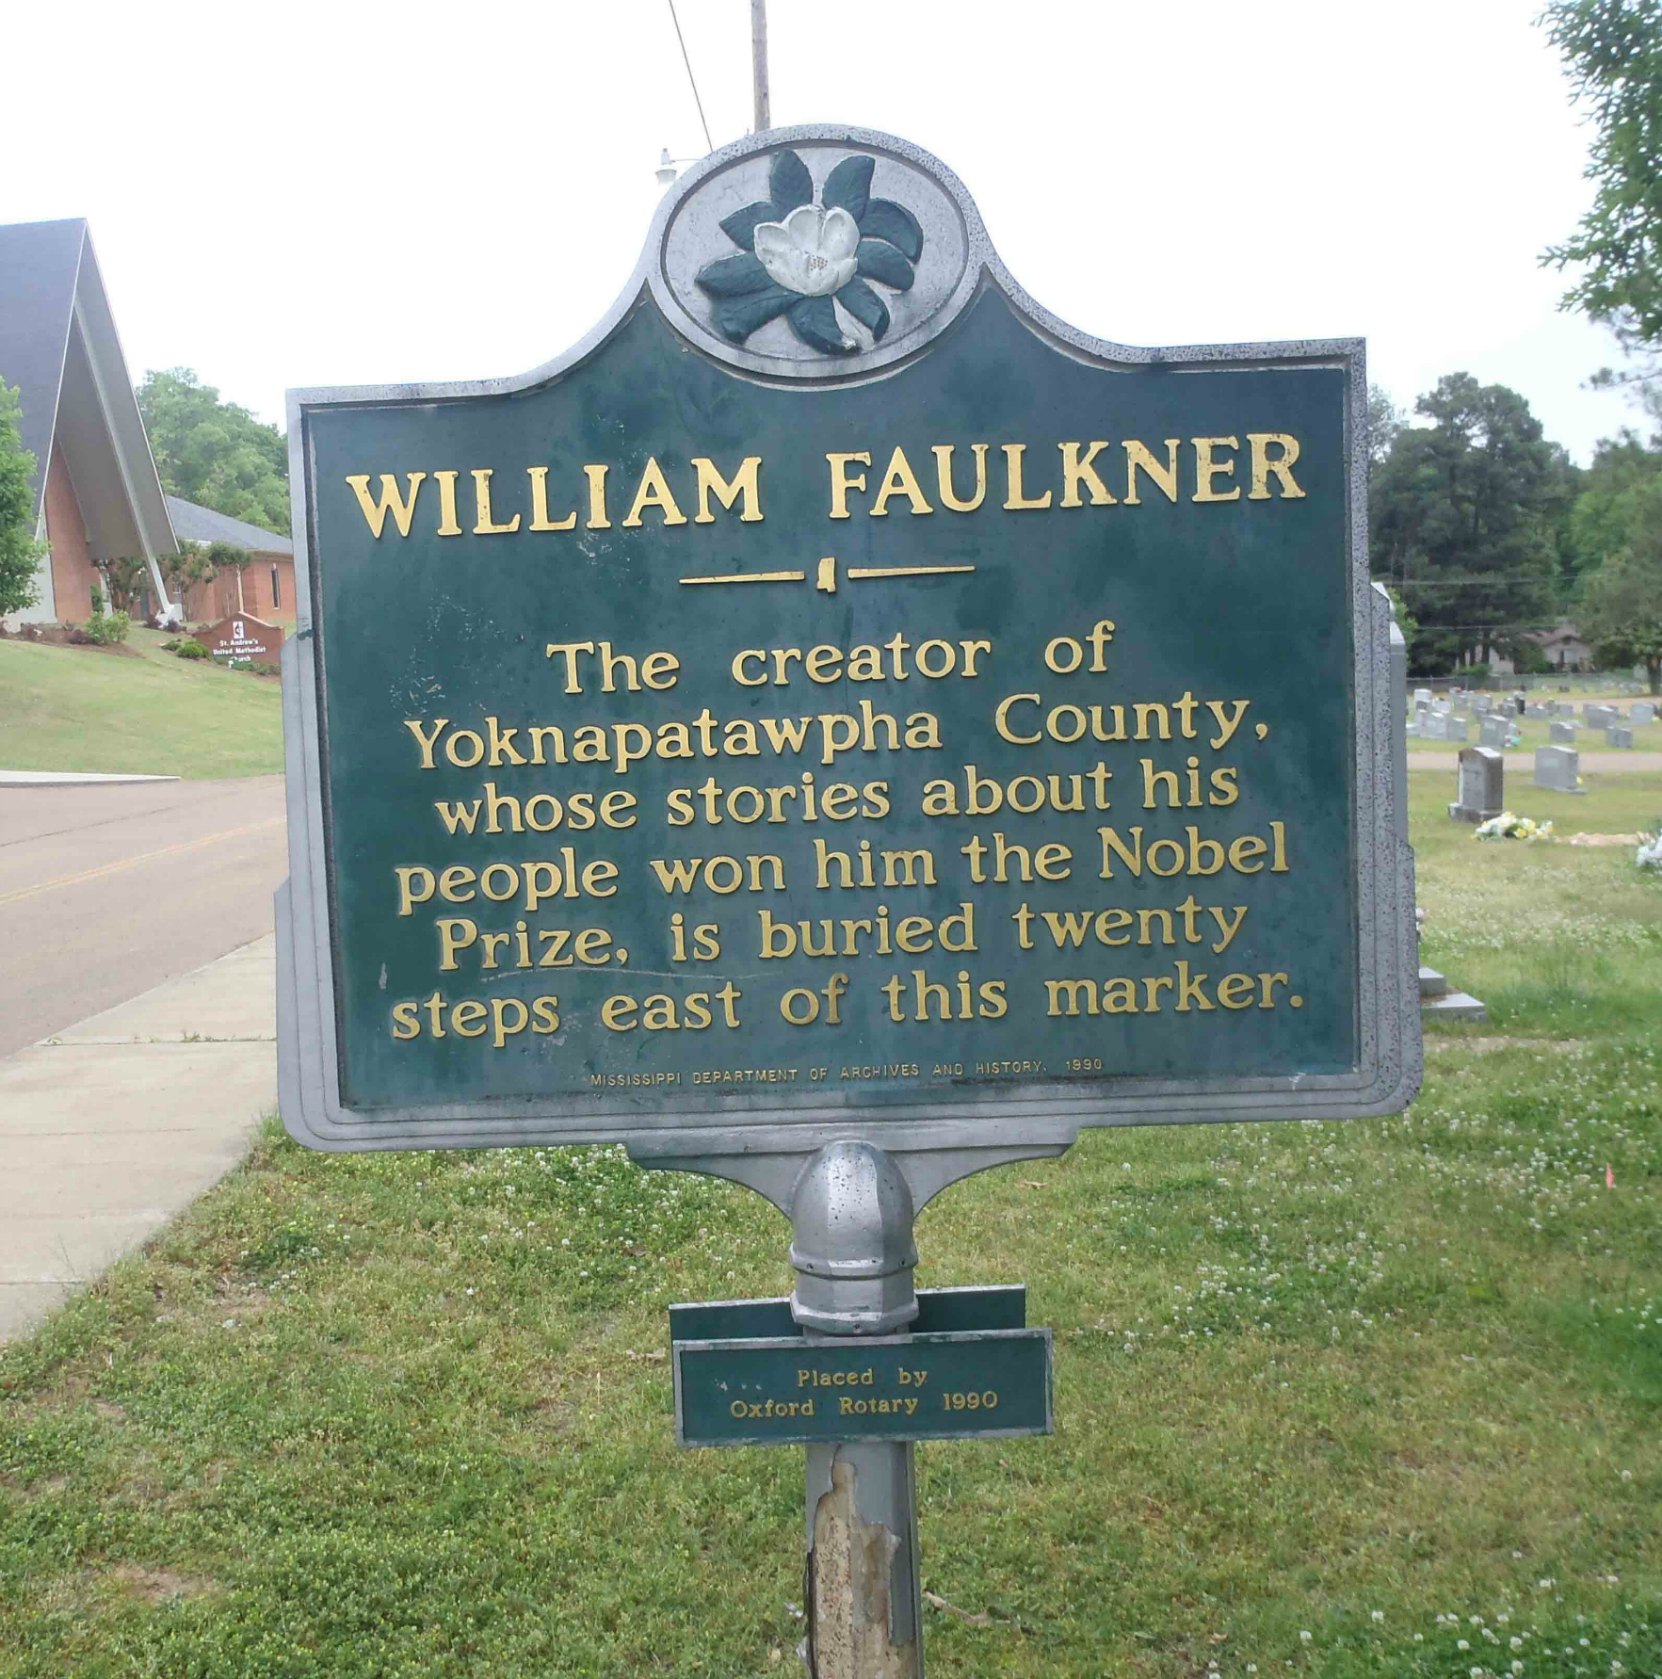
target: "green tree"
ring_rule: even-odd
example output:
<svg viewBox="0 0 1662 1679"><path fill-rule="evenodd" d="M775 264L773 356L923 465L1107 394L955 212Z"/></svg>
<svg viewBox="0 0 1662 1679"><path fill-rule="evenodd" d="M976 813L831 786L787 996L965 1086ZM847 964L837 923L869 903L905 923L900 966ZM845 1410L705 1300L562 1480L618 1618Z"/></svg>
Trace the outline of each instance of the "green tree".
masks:
<svg viewBox="0 0 1662 1679"><path fill-rule="evenodd" d="M1563 268L1574 265L1582 270L1563 301L1613 328L1625 353L1640 360L1634 371L1624 376L1604 370L1594 382L1653 385L1662 371L1656 352L1662 348L1662 8L1653 0L1550 0L1540 17L1573 82L1575 101L1589 111L1594 130L1586 176L1596 187L1593 202L1573 236L1544 253L1543 260Z"/></svg>
<svg viewBox="0 0 1662 1679"><path fill-rule="evenodd" d="M37 593L35 579L38 562L46 547L35 540L35 508L32 482L36 464L34 455L22 447L19 392L0 379L0 616L34 605Z"/></svg>
<svg viewBox="0 0 1662 1679"><path fill-rule="evenodd" d="M184 544L174 553L160 556L158 565L171 600L183 610L186 592L198 583L211 582L216 575L215 567L209 557L208 551L191 544Z"/></svg>
<svg viewBox="0 0 1662 1679"><path fill-rule="evenodd" d="M247 409L220 400L217 388L202 384L190 368L148 372L136 393L163 486L170 494L274 531L286 530L289 514L286 443L275 427L261 423Z"/></svg>
<svg viewBox="0 0 1662 1679"><path fill-rule="evenodd" d="M1632 493L1626 543L1589 577L1584 589L1581 624L1601 663L1609 666L1644 665L1651 694L1662 694L1662 479L1653 478Z"/></svg>
<svg viewBox="0 0 1662 1679"><path fill-rule="evenodd" d="M112 608L131 614L135 609L138 596L149 579L148 566L143 559L132 557L120 557L97 563Z"/></svg>
<svg viewBox="0 0 1662 1679"><path fill-rule="evenodd" d="M1572 585L1596 572L1605 560L1627 544L1637 505L1647 488L1662 472L1662 451L1655 440L1648 446L1631 430L1623 430L1616 438L1600 440L1591 466L1582 474L1581 489L1569 517L1568 580Z"/></svg>
<svg viewBox="0 0 1662 1679"><path fill-rule="evenodd" d="M1418 626L1410 658L1418 671L1440 674L1452 670L1465 650L1476 649L1480 661L1517 650L1521 635L1542 625L1554 609L1559 551L1575 486L1575 472L1561 448L1547 441L1523 396L1501 385L1482 386L1467 373L1448 375L1415 406L1432 424L1402 428L1374 473L1371 512L1373 573L1397 589Z"/></svg>

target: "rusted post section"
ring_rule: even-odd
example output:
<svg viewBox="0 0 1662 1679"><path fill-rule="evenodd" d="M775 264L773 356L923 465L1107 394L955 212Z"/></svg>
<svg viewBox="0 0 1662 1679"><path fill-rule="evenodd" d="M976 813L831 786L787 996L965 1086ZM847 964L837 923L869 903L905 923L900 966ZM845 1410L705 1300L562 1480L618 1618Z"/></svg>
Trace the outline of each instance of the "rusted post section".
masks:
<svg viewBox="0 0 1662 1679"><path fill-rule="evenodd" d="M911 1443L873 1442L807 1447L806 1540L807 1669L814 1679L922 1679L923 1661L913 1450ZM917 1316L913 1198L901 1171L883 1149L849 1140L825 1145L806 1165L794 1194L792 1263L798 1273L791 1310L811 1339L900 1333Z"/></svg>

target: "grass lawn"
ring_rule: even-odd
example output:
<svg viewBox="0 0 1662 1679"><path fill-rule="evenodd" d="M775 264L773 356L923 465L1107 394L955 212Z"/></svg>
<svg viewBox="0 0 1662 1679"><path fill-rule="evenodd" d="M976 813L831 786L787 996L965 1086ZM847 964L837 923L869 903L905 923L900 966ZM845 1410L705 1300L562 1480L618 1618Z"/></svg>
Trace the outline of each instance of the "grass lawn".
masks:
<svg viewBox="0 0 1662 1679"><path fill-rule="evenodd" d="M1005 1169L955 1187L920 1220L924 1283L1029 1281L1031 1320L1056 1329L1058 1434L1049 1439L930 1445L918 1451L925 1586L971 1617L927 1609L932 1677L1306 1675L1351 1679L1652 1675L1662 1672L1662 881L1639 876L1629 849L1482 843L1442 816L1452 776L1413 776L1427 958L1491 1005L1486 1027L1441 1027L1429 1041L1427 1087L1409 1115L1384 1121L1091 1132L1064 1161ZM727 1185L639 1171L606 1150L328 1158L304 1153L271 1131L245 1169L30 1339L0 1353L0 1675L105 1677L745 1675L793 1672L801 1595L800 1451L678 1452L672 1444L664 1308L672 1300L784 1292L786 1225L757 1199ZM1662 813L1662 776L1590 777L1590 797L1555 801L1559 829L1633 830Z"/></svg>
<svg viewBox="0 0 1662 1679"><path fill-rule="evenodd" d="M189 663L161 650L164 634L135 626L127 644L138 657L91 648L34 644L14 639L0 640L0 768L15 769L175 774L194 779L275 773L281 770L281 707L278 681L217 668L209 659Z"/></svg>

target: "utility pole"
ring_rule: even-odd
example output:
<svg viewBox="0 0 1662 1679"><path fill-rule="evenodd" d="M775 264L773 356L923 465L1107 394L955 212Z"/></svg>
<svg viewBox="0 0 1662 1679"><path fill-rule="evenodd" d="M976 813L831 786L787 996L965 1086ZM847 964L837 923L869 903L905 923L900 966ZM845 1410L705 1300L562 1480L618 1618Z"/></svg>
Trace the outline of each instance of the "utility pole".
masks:
<svg viewBox="0 0 1662 1679"><path fill-rule="evenodd" d="M766 0L751 0L753 81L754 97L754 130L759 133L771 127L770 97L768 76Z"/></svg>

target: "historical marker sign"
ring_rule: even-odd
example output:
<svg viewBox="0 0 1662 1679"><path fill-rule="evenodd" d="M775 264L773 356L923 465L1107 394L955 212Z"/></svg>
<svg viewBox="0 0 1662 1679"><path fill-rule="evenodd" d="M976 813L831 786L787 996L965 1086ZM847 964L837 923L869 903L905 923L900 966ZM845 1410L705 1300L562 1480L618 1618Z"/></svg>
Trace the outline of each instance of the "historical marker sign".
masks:
<svg viewBox="0 0 1662 1679"><path fill-rule="evenodd" d="M1066 1139L1080 1123L1355 1115L1400 1108L1419 1079L1410 859L1393 808L1385 609L1365 579L1362 349L1356 341L1139 351L1091 339L1048 316L1008 277L958 181L914 147L865 131L814 129L760 135L694 168L664 201L636 280L590 340L519 381L296 393L291 406L301 623L287 675L292 877L283 982L283 1115L301 1140L335 1149L646 1137L686 1152L806 1147L851 1128L896 1147Z"/></svg>

